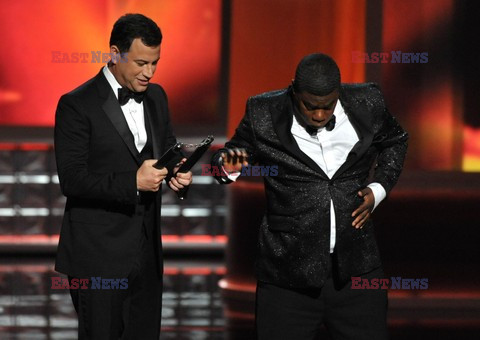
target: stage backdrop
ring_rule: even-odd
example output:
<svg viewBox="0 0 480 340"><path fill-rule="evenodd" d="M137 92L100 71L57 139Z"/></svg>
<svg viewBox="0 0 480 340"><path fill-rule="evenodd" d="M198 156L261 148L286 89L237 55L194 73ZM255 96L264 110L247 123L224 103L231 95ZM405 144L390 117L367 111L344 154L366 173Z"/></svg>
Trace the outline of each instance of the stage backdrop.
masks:
<svg viewBox="0 0 480 340"><path fill-rule="evenodd" d="M155 20L162 30L163 36L161 58L153 81L163 85L169 96L173 123L185 127L212 126L221 122L218 111L221 16L221 0L164 0L160 1L68 0L22 0L18 1L3 1L0 17L0 30L2 34L3 51L0 55L0 125L53 126L55 109L60 96L73 89L97 74L105 63L102 53L109 53L109 35L114 22L124 13L142 13Z"/></svg>
<svg viewBox="0 0 480 340"><path fill-rule="evenodd" d="M477 92L480 85L480 71L477 55L471 52L476 49L477 39L476 33L480 28L478 17L480 6L478 2L472 1L437 0L413 0L393 1L383 0L382 50L390 55L408 52L424 54L423 62L415 63L404 60L400 63L389 62L382 64L382 72L381 83L391 111L400 117L410 133L410 146L407 161L408 167L414 169L480 171L480 97Z"/></svg>

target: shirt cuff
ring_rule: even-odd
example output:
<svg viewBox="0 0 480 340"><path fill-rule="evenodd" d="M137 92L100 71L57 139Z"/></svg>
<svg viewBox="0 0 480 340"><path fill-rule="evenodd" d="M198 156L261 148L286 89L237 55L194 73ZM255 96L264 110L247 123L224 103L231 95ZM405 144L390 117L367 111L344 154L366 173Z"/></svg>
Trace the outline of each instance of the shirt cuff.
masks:
<svg viewBox="0 0 480 340"><path fill-rule="evenodd" d="M228 180L232 182L235 182L241 174L241 172L233 172L229 174L224 168L223 165L221 167L222 175L220 178L222 182L227 183L228 183ZM219 163L222 164L223 164L223 158L221 157L219 157Z"/></svg>
<svg viewBox="0 0 480 340"><path fill-rule="evenodd" d="M374 209L379 205L381 201L385 199L386 195L386 192L382 185L380 183L374 182L375 183L370 183L367 187L371 188L372 191L374 196L374 208L372 209L372 213Z"/></svg>
<svg viewBox="0 0 480 340"><path fill-rule="evenodd" d="M222 165L222 170L224 174L225 174L228 179L234 182L236 181L241 174L241 172L235 172L229 173L225 170L223 166Z"/></svg>

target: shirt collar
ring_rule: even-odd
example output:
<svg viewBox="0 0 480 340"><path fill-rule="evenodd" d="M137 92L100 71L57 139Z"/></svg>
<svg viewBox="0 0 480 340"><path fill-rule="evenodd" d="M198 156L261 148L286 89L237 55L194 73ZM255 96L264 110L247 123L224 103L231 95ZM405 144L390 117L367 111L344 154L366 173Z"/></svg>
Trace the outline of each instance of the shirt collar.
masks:
<svg viewBox="0 0 480 340"><path fill-rule="evenodd" d="M118 82L114 76L109 69L107 65L105 65L103 69L103 73L111 87L117 99L118 99L118 89L122 88L122 87Z"/></svg>

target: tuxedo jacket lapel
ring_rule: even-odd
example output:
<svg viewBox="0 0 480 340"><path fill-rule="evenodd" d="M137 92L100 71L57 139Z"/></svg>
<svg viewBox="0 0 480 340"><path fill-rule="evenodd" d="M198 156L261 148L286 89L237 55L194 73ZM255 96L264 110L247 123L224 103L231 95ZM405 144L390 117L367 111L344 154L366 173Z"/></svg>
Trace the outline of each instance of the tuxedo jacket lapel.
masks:
<svg viewBox="0 0 480 340"><path fill-rule="evenodd" d="M107 99L102 106L103 109L122 138L127 146L132 155L140 166L140 155L135 145L134 138L129 128L119 104L118 101L112 91Z"/></svg>
<svg viewBox="0 0 480 340"><path fill-rule="evenodd" d="M124 141L129 150L139 165L140 165L140 155L135 145L134 138L129 128L118 101L103 73L102 69L97 76L97 83L100 95L100 96L104 101L102 105L102 109L108 117L119 134Z"/></svg>
<svg viewBox="0 0 480 340"><path fill-rule="evenodd" d="M153 157L158 160L161 156L161 150L162 146L160 144L159 136L161 135L161 131L159 131L161 125L159 121L159 115L155 113L156 107L153 99L149 95L148 88L145 96L144 103L144 109L145 121L149 123L151 131L152 144L153 148Z"/></svg>
<svg viewBox="0 0 480 340"><path fill-rule="evenodd" d="M365 100L361 100L357 103L352 103L350 99L354 97L346 95L343 89L341 89L339 101L340 100L345 112L348 117L350 122L357 133L359 140L354 146L347 157L346 161L342 165L335 173L332 179L336 178L352 165L365 153L372 143L373 137L373 132L371 122L367 119L372 115L368 113L368 109Z"/></svg>
<svg viewBox="0 0 480 340"><path fill-rule="evenodd" d="M343 165L337 170L332 179L337 177L356 162L368 149L372 142L373 138L373 132L371 123L368 119L371 115L364 100L355 103L348 99L353 97L348 96L342 87L339 100L340 100L345 111L351 123L358 135L359 139L352 149ZM328 178L324 171L309 157L301 151L291 133L291 129L293 118L293 104L288 90L282 101L272 109L272 120L275 132L283 145L289 152L289 153L320 174L323 178Z"/></svg>
<svg viewBox="0 0 480 340"><path fill-rule="evenodd" d="M275 106L272 111L272 120L274 129L281 143L289 152L292 155L317 172L323 177L328 178L328 177L324 172L311 158L301 151L291 132L291 128L293 120L293 104L289 92L287 92L283 99L284 101Z"/></svg>

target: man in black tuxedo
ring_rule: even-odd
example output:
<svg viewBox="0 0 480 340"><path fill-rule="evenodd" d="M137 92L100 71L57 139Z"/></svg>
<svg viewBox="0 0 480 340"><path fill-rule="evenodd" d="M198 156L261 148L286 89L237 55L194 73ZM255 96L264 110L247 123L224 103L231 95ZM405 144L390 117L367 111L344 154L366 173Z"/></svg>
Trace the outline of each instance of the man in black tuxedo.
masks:
<svg viewBox="0 0 480 340"><path fill-rule="evenodd" d="M229 176L216 177L222 183L231 183L242 167L251 164L279 167L277 176L264 177L267 207L259 232L257 263L256 327L258 339L315 339L322 322L333 339L387 339L386 319L387 299L386 290L351 290L351 277L381 278L383 274L370 215L379 202L388 194L399 178L406 152L408 135L386 109L381 92L375 84L341 84L338 66L332 58L322 53L305 56L298 65L292 87L251 97L247 102L246 112L233 137L212 159L212 165L222 166Z"/></svg>
<svg viewBox="0 0 480 340"><path fill-rule="evenodd" d="M160 331L163 264L160 225L161 185L164 178L174 192L191 184L192 173L176 173L179 164L184 160L180 155L160 169L153 167L157 160L176 140L171 127L166 94L161 86L150 83L160 58L161 30L152 20L140 14L128 14L118 19L113 28L110 39L111 61L93 78L73 91L62 96L58 104L55 126L55 152L61 188L67 199L58 248L55 269L68 275L71 283L81 279L89 279L89 289L71 289L72 299L79 318L79 339L158 339Z"/></svg>

